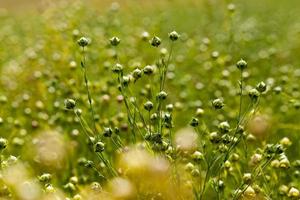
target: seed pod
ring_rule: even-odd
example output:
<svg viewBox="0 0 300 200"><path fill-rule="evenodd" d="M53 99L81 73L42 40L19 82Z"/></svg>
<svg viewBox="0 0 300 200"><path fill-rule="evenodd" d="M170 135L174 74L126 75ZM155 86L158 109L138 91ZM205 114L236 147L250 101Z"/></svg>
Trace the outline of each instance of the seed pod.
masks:
<svg viewBox="0 0 300 200"><path fill-rule="evenodd" d="M111 136L113 132L111 128L107 127L105 127L103 132L103 136L106 137L111 137Z"/></svg>
<svg viewBox="0 0 300 200"><path fill-rule="evenodd" d="M132 75L135 80L139 80L137 79L141 78L142 74L142 71L141 70L137 68L137 69L134 70L132 74Z"/></svg>
<svg viewBox="0 0 300 200"><path fill-rule="evenodd" d="M149 41L152 46L157 47L161 44L161 39L159 37L155 36Z"/></svg>
<svg viewBox="0 0 300 200"><path fill-rule="evenodd" d="M122 72L123 72L123 66L121 64L117 63L112 69L113 72L117 74L118 74Z"/></svg>
<svg viewBox="0 0 300 200"><path fill-rule="evenodd" d="M71 110L75 108L76 104L75 100L71 99L66 99L64 103L65 103L65 108L69 110Z"/></svg>
<svg viewBox="0 0 300 200"><path fill-rule="evenodd" d="M196 118L192 118L191 122L190 120L190 125L193 127L197 127L199 124L199 120Z"/></svg>
<svg viewBox="0 0 300 200"><path fill-rule="evenodd" d="M219 134L216 132L212 132L211 134L210 132L209 139L212 143L219 143L221 139Z"/></svg>
<svg viewBox="0 0 300 200"><path fill-rule="evenodd" d="M263 82L261 82L257 84L256 89L261 93L265 92L267 88L267 85Z"/></svg>
<svg viewBox="0 0 300 200"><path fill-rule="evenodd" d="M252 89L248 92L250 93L248 94L251 100L253 101L257 101L257 100L260 95L259 91L256 89Z"/></svg>
<svg viewBox="0 0 300 200"><path fill-rule="evenodd" d="M153 74L154 70L153 66L148 65L144 67L143 72L144 74L149 75Z"/></svg>
<svg viewBox="0 0 300 200"><path fill-rule="evenodd" d="M6 148L8 143L6 139L2 138L0 138L0 150L2 150Z"/></svg>
<svg viewBox="0 0 300 200"><path fill-rule="evenodd" d="M218 125L218 127L221 133L228 133L230 129L230 126L228 122L226 121L222 122Z"/></svg>
<svg viewBox="0 0 300 200"><path fill-rule="evenodd" d="M112 37L110 40L110 44L113 46L117 46L119 44L121 40L117 37Z"/></svg>
<svg viewBox="0 0 300 200"><path fill-rule="evenodd" d="M40 176L38 178L40 182L45 182L43 183L48 182L50 181L52 177L51 174L47 173L45 173Z"/></svg>
<svg viewBox="0 0 300 200"><path fill-rule="evenodd" d="M77 42L79 46L84 47L88 45L89 44L89 40L85 37L81 37Z"/></svg>
<svg viewBox="0 0 300 200"><path fill-rule="evenodd" d="M243 70L247 68L247 62L242 59L240 60L236 63L237 68L241 70Z"/></svg>
<svg viewBox="0 0 300 200"><path fill-rule="evenodd" d="M158 96L156 96L158 100L165 100L167 97L167 93L163 91L160 92L156 95Z"/></svg>
<svg viewBox="0 0 300 200"><path fill-rule="evenodd" d="M294 187L291 187L288 193L288 196L294 198L298 198L300 195L300 194L299 190Z"/></svg>
<svg viewBox="0 0 300 200"><path fill-rule="evenodd" d="M173 31L169 33L169 37L171 41L175 41L179 39L178 38L181 36L175 31Z"/></svg>
<svg viewBox="0 0 300 200"><path fill-rule="evenodd" d="M200 152L199 151L195 151L192 155L193 156L191 156L194 161L198 162L204 159L204 155Z"/></svg>
<svg viewBox="0 0 300 200"><path fill-rule="evenodd" d="M100 142L97 142L94 146L94 150L95 152L99 152L99 153L103 152L105 148L105 144L99 141Z"/></svg>
<svg viewBox="0 0 300 200"><path fill-rule="evenodd" d="M251 182L252 178L252 174L250 173L245 173L243 176L243 182L247 184L249 184Z"/></svg>
<svg viewBox="0 0 300 200"><path fill-rule="evenodd" d="M216 99L212 101L212 106L216 109L222 109L224 106L224 104L222 100L220 99Z"/></svg>

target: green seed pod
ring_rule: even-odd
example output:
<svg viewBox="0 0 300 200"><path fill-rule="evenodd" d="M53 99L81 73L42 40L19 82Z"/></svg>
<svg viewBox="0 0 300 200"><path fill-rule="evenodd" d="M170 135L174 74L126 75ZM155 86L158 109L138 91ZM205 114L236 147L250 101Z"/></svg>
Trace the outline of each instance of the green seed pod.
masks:
<svg viewBox="0 0 300 200"><path fill-rule="evenodd" d="M261 82L257 84L256 89L261 93L265 92L267 88L267 85L263 82Z"/></svg>
<svg viewBox="0 0 300 200"><path fill-rule="evenodd" d="M151 111L153 108L153 103L151 101L147 101L144 105L144 109L148 111Z"/></svg>
<svg viewBox="0 0 300 200"><path fill-rule="evenodd" d="M112 72L113 72L117 74L121 73L122 71L123 73L123 66L121 64L117 63L114 67L113 65Z"/></svg>
<svg viewBox="0 0 300 200"><path fill-rule="evenodd" d="M201 108L197 108L196 112L196 116L199 117L203 116L204 112L205 111Z"/></svg>
<svg viewBox="0 0 300 200"><path fill-rule="evenodd" d="M158 117L157 113L153 113L150 118L152 122L153 121L154 121L158 119Z"/></svg>
<svg viewBox="0 0 300 200"><path fill-rule="evenodd" d="M105 127L103 132L103 136L106 137L111 137L111 136L113 132L111 128L107 127Z"/></svg>
<svg viewBox="0 0 300 200"><path fill-rule="evenodd" d="M128 76L123 76L122 79L122 83L125 87L129 85L130 81L130 77Z"/></svg>
<svg viewBox="0 0 300 200"><path fill-rule="evenodd" d="M251 100L253 101L257 101L257 100L260 95L259 91L256 89L252 89L248 92L250 93L248 94Z"/></svg>
<svg viewBox="0 0 300 200"><path fill-rule="evenodd" d="M112 37L110 40L110 44L113 46L117 46L119 44L121 40L117 37Z"/></svg>
<svg viewBox="0 0 300 200"><path fill-rule="evenodd" d="M142 74L142 71L141 70L137 68L138 69L135 69L132 73L133 78L136 80L139 80L137 79L141 78Z"/></svg>
<svg viewBox="0 0 300 200"><path fill-rule="evenodd" d="M281 185L279 188L279 191L280 195L286 195L288 193L289 189L289 187L285 185Z"/></svg>
<svg viewBox="0 0 300 200"><path fill-rule="evenodd" d="M158 100L165 100L167 97L167 93L163 91L160 92L156 95L158 96L156 96Z"/></svg>
<svg viewBox="0 0 300 200"><path fill-rule="evenodd" d="M103 152L105 148L105 144L101 142L97 142L94 146L94 150L95 152L99 152L99 153Z"/></svg>
<svg viewBox="0 0 300 200"><path fill-rule="evenodd" d="M288 193L288 197L297 198L299 198L300 197L300 193L299 190L294 187L291 187Z"/></svg>
<svg viewBox="0 0 300 200"><path fill-rule="evenodd" d="M149 75L153 74L154 70L153 66L148 65L144 67L143 72L144 74Z"/></svg>
<svg viewBox="0 0 300 200"><path fill-rule="evenodd" d="M76 190L76 188L74 184L69 182L69 184L68 182L65 186L64 184L64 189L65 189L72 192Z"/></svg>
<svg viewBox="0 0 300 200"><path fill-rule="evenodd" d="M249 184L251 182L252 178L252 174L250 173L245 173L243 176L243 182L247 184Z"/></svg>
<svg viewBox="0 0 300 200"><path fill-rule="evenodd" d="M2 138L0 138L0 150L2 150L6 148L8 144L8 141L6 139Z"/></svg>
<svg viewBox="0 0 300 200"><path fill-rule="evenodd" d="M69 110L70 110L74 109L76 105L76 101L72 99L66 99L64 103L65 103L65 108Z"/></svg>
<svg viewBox="0 0 300 200"><path fill-rule="evenodd" d="M77 42L79 46L84 47L88 45L89 44L89 40L85 37L81 37Z"/></svg>
<svg viewBox="0 0 300 200"><path fill-rule="evenodd" d="M219 143L221 139L219 134L216 132L212 132L211 134L210 132L209 139L212 143Z"/></svg>
<svg viewBox="0 0 300 200"><path fill-rule="evenodd" d="M173 31L169 33L169 37L171 41L175 41L179 39L178 38L181 36L175 31Z"/></svg>
<svg viewBox="0 0 300 200"><path fill-rule="evenodd" d="M235 6L236 8L235 4L229 3L231 4L228 4L227 8L229 12L233 13L235 10Z"/></svg>
<svg viewBox="0 0 300 200"><path fill-rule="evenodd" d="M241 70L243 70L247 68L247 62L242 59L236 63L237 68Z"/></svg>
<svg viewBox="0 0 300 200"><path fill-rule="evenodd" d="M166 109L168 112L172 112L174 108L173 104L168 104L167 106L166 104Z"/></svg>
<svg viewBox="0 0 300 200"><path fill-rule="evenodd" d="M224 104L222 100L220 99L216 99L212 101L212 106L216 109L222 109L224 106Z"/></svg>
<svg viewBox="0 0 300 200"><path fill-rule="evenodd" d="M195 170L195 166L190 162L186 164L184 168L186 168L184 169L191 172L194 168Z"/></svg>
<svg viewBox="0 0 300 200"><path fill-rule="evenodd" d="M196 177L200 176L200 171L198 169L194 169L191 171L191 175L194 177Z"/></svg>
<svg viewBox="0 0 300 200"><path fill-rule="evenodd" d="M192 118L191 122L190 120L190 125L193 127L197 127L199 124L199 120L196 118Z"/></svg>
<svg viewBox="0 0 300 200"><path fill-rule="evenodd" d="M191 156L194 161L198 162L204 159L204 155L200 152L199 151L195 151L192 155L193 156Z"/></svg>
<svg viewBox="0 0 300 200"><path fill-rule="evenodd" d="M52 177L51 174L47 173L45 173L40 176L38 178L40 182L45 182L43 183L48 182L50 181Z"/></svg>
<svg viewBox="0 0 300 200"><path fill-rule="evenodd" d="M223 121L225 122L221 122L218 126L218 130L219 129L221 133L228 133L230 129L230 126L228 122L227 121Z"/></svg>
<svg viewBox="0 0 300 200"><path fill-rule="evenodd" d="M152 46L157 47L161 44L161 39L159 37L155 36L149 41Z"/></svg>

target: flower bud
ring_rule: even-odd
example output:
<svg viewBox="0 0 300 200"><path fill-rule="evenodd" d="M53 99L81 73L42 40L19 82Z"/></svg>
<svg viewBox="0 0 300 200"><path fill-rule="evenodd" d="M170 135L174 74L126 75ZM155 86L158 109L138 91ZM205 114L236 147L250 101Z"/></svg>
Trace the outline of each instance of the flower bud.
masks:
<svg viewBox="0 0 300 200"><path fill-rule="evenodd" d="M250 173L245 173L243 176L243 182L247 184L249 184L251 182L252 178L252 174Z"/></svg>
<svg viewBox="0 0 300 200"><path fill-rule="evenodd" d="M193 156L191 156L194 161L198 162L204 159L204 155L200 152L199 151L195 151L192 155Z"/></svg>
<svg viewBox="0 0 300 200"><path fill-rule="evenodd" d="M0 138L0 150L2 150L6 148L8 143L6 139L2 138Z"/></svg>
<svg viewBox="0 0 300 200"><path fill-rule="evenodd" d="M103 136L106 137L111 137L112 133L112 129L108 127L105 127L103 132Z"/></svg>
<svg viewBox="0 0 300 200"><path fill-rule="evenodd" d="M218 127L221 133L225 133L229 132L230 128L230 126L228 122L226 121L222 122L218 125Z"/></svg>
<svg viewBox="0 0 300 200"><path fill-rule="evenodd" d="M190 125L193 127L197 127L199 124L199 120L196 118L192 118L191 122L190 120Z"/></svg>
<svg viewBox="0 0 300 200"><path fill-rule="evenodd" d="M299 190L294 187L291 187L288 193L288 196L291 197L295 198L296 196L296 198L300 197L300 193Z"/></svg>
<svg viewBox="0 0 300 200"><path fill-rule="evenodd" d="M178 38L181 36L175 31L173 31L169 33L169 37L171 41L175 41L179 39Z"/></svg>
<svg viewBox="0 0 300 200"><path fill-rule="evenodd" d="M224 106L224 104L222 100L220 99L216 99L212 101L212 104L215 109L222 109Z"/></svg>
<svg viewBox="0 0 300 200"><path fill-rule="evenodd" d="M158 100L165 100L167 97L167 93L163 91L160 92L156 95L158 96L156 96Z"/></svg>
<svg viewBox="0 0 300 200"><path fill-rule="evenodd" d="M256 89L252 89L248 92L250 93L248 94L251 100L256 101L260 95L259 91Z"/></svg>
<svg viewBox="0 0 300 200"><path fill-rule="evenodd" d="M145 110L150 111L153 109L153 103L151 101L147 101L144 105Z"/></svg>
<svg viewBox="0 0 300 200"><path fill-rule="evenodd" d="M148 65L144 67L143 72L144 74L149 75L153 74L154 70L153 66Z"/></svg>
<svg viewBox="0 0 300 200"><path fill-rule="evenodd" d="M113 46L117 46L120 42L120 39L117 37L112 37L110 40L110 44Z"/></svg>
<svg viewBox="0 0 300 200"><path fill-rule="evenodd" d="M141 70L137 68L137 69L134 70L132 74L132 75L135 80L139 80L137 79L141 78L142 74L142 71Z"/></svg>
<svg viewBox="0 0 300 200"><path fill-rule="evenodd" d="M119 73L123 72L123 66L121 64L117 63L112 69L113 72L118 74Z"/></svg>
<svg viewBox="0 0 300 200"><path fill-rule="evenodd" d="M267 85L263 82L261 82L257 84L256 89L261 93L265 92L267 88Z"/></svg>
<svg viewBox="0 0 300 200"><path fill-rule="evenodd" d="M40 182L49 182L50 181L52 177L51 174L47 173L45 173L40 176L38 178Z"/></svg>
<svg viewBox="0 0 300 200"><path fill-rule="evenodd" d="M238 61L236 65L238 69L243 70L247 68L247 62L242 59L239 61Z"/></svg>
<svg viewBox="0 0 300 200"><path fill-rule="evenodd" d="M161 43L161 39L159 37L155 36L150 40L150 44L155 47L158 47Z"/></svg>
<svg viewBox="0 0 300 200"><path fill-rule="evenodd" d="M64 103L65 103L65 108L69 110L71 110L75 108L76 104L75 100L71 99L66 99Z"/></svg>
<svg viewBox="0 0 300 200"><path fill-rule="evenodd" d="M105 144L99 141L100 142L97 142L94 146L94 150L95 152L99 152L99 153L104 151L105 147Z"/></svg>
<svg viewBox="0 0 300 200"><path fill-rule="evenodd" d="M89 44L89 40L85 37L81 37L77 42L79 46L84 47L88 45Z"/></svg>

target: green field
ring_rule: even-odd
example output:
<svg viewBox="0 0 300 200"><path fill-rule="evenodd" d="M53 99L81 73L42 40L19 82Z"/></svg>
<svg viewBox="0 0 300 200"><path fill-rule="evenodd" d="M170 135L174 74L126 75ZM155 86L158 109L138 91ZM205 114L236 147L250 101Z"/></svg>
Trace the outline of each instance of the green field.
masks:
<svg viewBox="0 0 300 200"><path fill-rule="evenodd" d="M154 1L122 0L115 2L107 0L19 1L2 0L0 4L0 200L132 200L136 199L163 200L300 200L300 2L296 0L281 1L277 0L168 0Z"/></svg>

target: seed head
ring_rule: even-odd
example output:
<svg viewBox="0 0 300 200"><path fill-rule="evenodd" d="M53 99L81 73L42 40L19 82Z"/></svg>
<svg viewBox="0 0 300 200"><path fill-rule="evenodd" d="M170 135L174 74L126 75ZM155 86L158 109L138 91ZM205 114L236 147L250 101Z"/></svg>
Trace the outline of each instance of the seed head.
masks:
<svg viewBox="0 0 300 200"><path fill-rule="evenodd" d="M199 124L199 120L196 118L192 118L191 122L190 120L190 125L193 127L197 127Z"/></svg>
<svg viewBox="0 0 300 200"><path fill-rule="evenodd" d="M261 82L257 84L256 89L261 93L265 92L267 88L267 85L263 82Z"/></svg>
<svg viewBox="0 0 300 200"><path fill-rule="evenodd" d="M288 196L294 198L298 198L300 195L300 194L299 190L294 187L291 187L288 193Z"/></svg>
<svg viewBox="0 0 300 200"><path fill-rule="evenodd" d="M249 96L251 100L256 101L260 95L259 91L256 89L251 89L249 92Z"/></svg>
<svg viewBox="0 0 300 200"><path fill-rule="evenodd" d="M141 78L142 74L142 71L141 70L137 68L137 69L134 70L132 74L132 75L135 80L139 80L137 79Z"/></svg>
<svg viewBox="0 0 300 200"><path fill-rule="evenodd" d="M175 31L173 31L169 33L169 37L171 41L175 41L179 39L178 38L181 36Z"/></svg>
<svg viewBox="0 0 300 200"><path fill-rule="evenodd" d="M144 67L143 72L144 74L149 75L153 74L154 70L153 66L148 65Z"/></svg>
<svg viewBox="0 0 300 200"><path fill-rule="evenodd" d="M123 72L123 66L121 64L117 63L112 69L113 72L117 74L118 74L122 72Z"/></svg>
<svg viewBox="0 0 300 200"><path fill-rule="evenodd" d="M8 143L8 141L6 139L2 138L0 138L0 150L2 150L6 148Z"/></svg>
<svg viewBox="0 0 300 200"><path fill-rule="evenodd" d="M113 46L117 46L119 44L121 40L117 37L112 37L110 40L110 44Z"/></svg>
<svg viewBox="0 0 300 200"><path fill-rule="evenodd" d="M84 47L88 45L89 43L89 39L86 38L86 37L82 37L78 40L77 41L78 45L82 47Z"/></svg>
<svg viewBox="0 0 300 200"><path fill-rule="evenodd" d="M104 151L105 147L105 144L99 141L100 142L97 142L94 146L94 150L95 152L99 152L99 153Z"/></svg>
<svg viewBox="0 0 300 200"><path fill-rule="evenodd" d="M243 70L247 68L247 62L245 60L241 59L242 60L238 61L236 65L238 69Z"/></svg>
<svg viewBox="0 0 300 200"><path fill-rule="evenodd" d="M218 127L221 133L225 133L229 132L230 128L230 126L228 122L226 121L222 122L218 125Z"/></svg>
<svg viewBox="0 0 300 200"><path fill-rule="evenodd" d="M159 92L157 95L157 99L160 100L165 100L167 97L167 93L163 91Z"/></svg>
<svg viewBox="0 0 300 200"><path fill-rule="evenodd" d="M107 127L105 127L103 133L104 137L111 137L111 136L113 132L111 128Z"/></svg>
<svg viewBox="0 0 300 200"><path fill-rule="evenodd" d="M65 108L69 110L70 110L74 109L76 105L76 101L72 99L66 99L64 103L65 103Z"/></svg>
<svg viewBox="0 0 300 200"><path fill-rule="evenodd" d="M161 44L161 39L159 37L155 36L149 41L152 46L157 47Z"/></svg>
<svg viewBox="0 0 300 200"><path fill-rule="evenodd" d="M144 105L145 110L150 111L153 109L153 103L151 101L147 101Z"/></svg>
<svg viewBox="0 0 300 200"><path fill-rule="evenodd" d="M224 106L224 104L222 100L220 99L216 99L212 101L212 104L215 109L222 109Z"/></svg>

